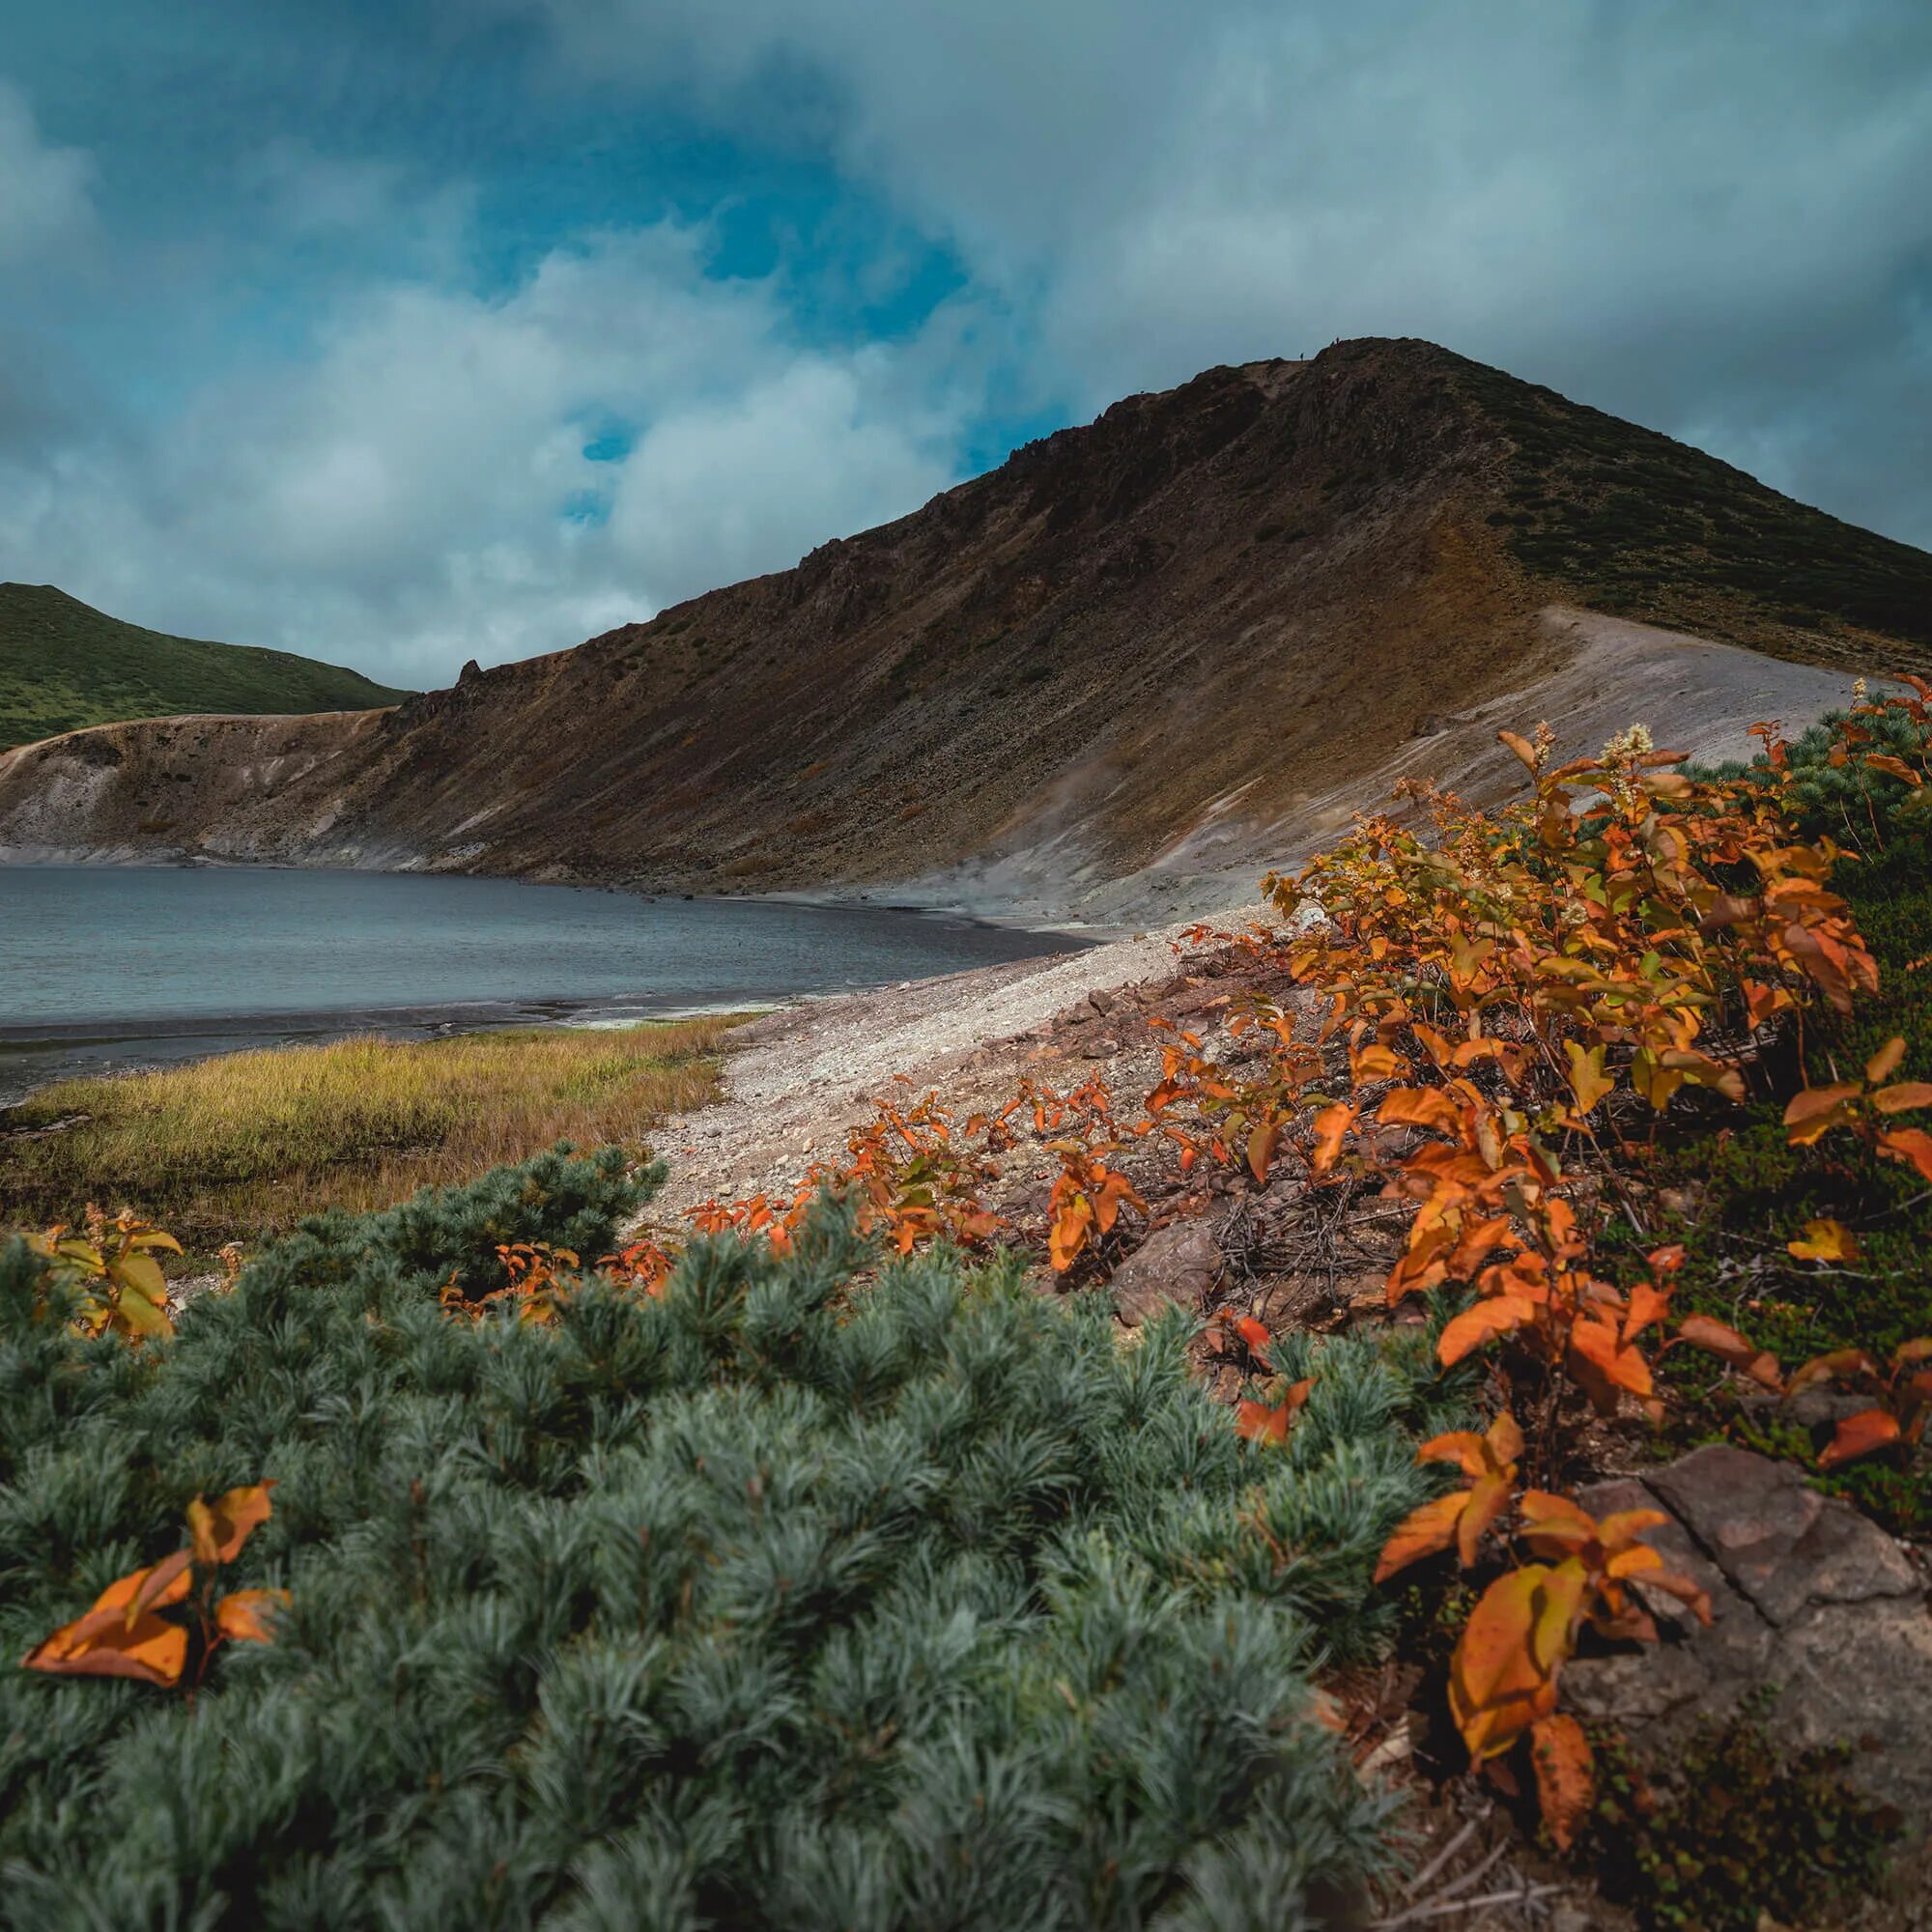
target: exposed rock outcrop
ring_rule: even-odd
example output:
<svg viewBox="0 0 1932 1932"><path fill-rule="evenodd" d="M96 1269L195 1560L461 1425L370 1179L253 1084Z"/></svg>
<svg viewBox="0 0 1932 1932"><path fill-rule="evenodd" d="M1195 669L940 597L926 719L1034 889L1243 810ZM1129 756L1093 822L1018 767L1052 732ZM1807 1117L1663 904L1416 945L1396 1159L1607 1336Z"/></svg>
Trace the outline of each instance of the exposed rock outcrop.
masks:
<svg viewBox="0 0 1932 1932"><path fill-rule="evenodd" d="M1663 1510L1671 1520L1647 1536L1671 1567L1690 1576L1711 1595L1714 1626L1702 1631L1675 1600L1652 1591L1646 1600L1664 1632L1664 1642L1633 1654L1577 1661L1564 1671L1565 1696L1584 1713L1615 1718L1648 1742L1668 1747L1701 1719L1725 1717L1746 1695L1771 1686L1776 1696L1766 1719L1772 1735L1798 1747L1844 1743L1854 1750L1849 1774L1873 1794L1923 1824L1932 1820L1932 1617L1926 1582L1901 1546L1850 1505L1815 1492L1799 1467L1716 1444L1645 1475L1593 1486L1578 1498L1594 1514L1636 1508Z"/></svg>

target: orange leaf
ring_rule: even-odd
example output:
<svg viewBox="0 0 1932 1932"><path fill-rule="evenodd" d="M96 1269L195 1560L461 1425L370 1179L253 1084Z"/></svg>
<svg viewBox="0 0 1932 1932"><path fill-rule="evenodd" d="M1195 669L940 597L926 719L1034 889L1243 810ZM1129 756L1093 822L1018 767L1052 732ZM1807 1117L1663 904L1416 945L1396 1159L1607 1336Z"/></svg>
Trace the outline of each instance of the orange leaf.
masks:
<svg viewBox="0 0 1932 1932"><path fill-rule="evenodd" d="M130 1628L144 1612L171 1605L184 1600L190 1589L193 1552L185 1548L146 1571L137 1573L113 1586L103 1596L99 1606L104 1606L127 1584L137 1585L128 1594L123 1614L125 1623Z"/></svg>
<svg viewBox="0 0 1932 1932"><path fill-rule="evenodd" d="M1498 1474L1478 1479L1466 1495L1466 1507L1462 1514L1457 1529L1459 1563L1465 1570L1474 1564L1483 1534L1508 1504L1510 1497L1510 1483Z"/></svg>
<svg viewBox="0 0 1932 1932"><path fill-rule="evenodd" d="M1829 1469L1893 1444L1899 1440L1901 1433L1897 1420L1886 1410L1874 1406L1838 1422L1833 1442L1818 1457L1819 1468Z"/></svg>
<svg viewBox="0 0 1932 1932"><path fill-rule="evenodd" d="M1373 1043L1350 1057L1350 1076L1357 1085L1395 1077L1404 1070L1405 1064L1389 1046L1379 1043Z"/></svg>
<svg viewBox="0 0 1932 1932"><path fill-rule="evenodd" d="M1265 1122L1256 1126L1250 1134L1246 1150L1248 1163L1259 1184L1265 1186L1271 1161L1283 1128L1279 1122Z"/></svg>
<svg viewBox="0 0 1932 1932"><path fill-rule="evenodd" d="M1586 1051L1576 1040L1566 1040L1565 1048L1570 1064L1569 1079L1580 1116L1587 1116L1604 1097L1614 1089L1615 1080L1605 1072L1605 1046L1600 1043Z"/></svg>
<svg viewBox="0 0 1932 1932"><path fill-rule="evenodd" d="M1516 732L1504 729L1498 731L1498 740L1515 753L1532 774L1537 770L1537 753L1530 742Z"/></svg>
<svg viewBox="0 0 1932 1932"><path fill-rule="evenodd" d="M1713 1622L1713 1611L1708 1594L1690 1579L1677 1573L1655 1569L1645 1573L1641 1579L1647 1587L1662 1590L1681 1599L1694 1613L1704 1627L1709 1628Z"/></svg>
<svg viewBox="0 0 1932 1932"><path fill-rule="evenodd" d="M1393 1090L1384 1097L1378 1111L1378 1118L1384 1124L1410 1124L1439 1128L1452 1133L1459 1133L1463 1125L1463 1114L1441 1091L1434 1089L1404 1088Z"/></svg>
<svg viewBox="0 0 1932 1932"><path fill-rule="evenodd" d="M292 1602L289 1591L281 1589L251 1589L227 1594L216 1605L216 1624L221 1634L229 1638L266 1643L272 1641L272 1619L264 1616L272 1607L285 1607Z"/></svg>
<svg viewBox="0 0 1932 1932"><path fill-rule="evenodd" d="M1281 1444L1287 1439L1292 1411L1288 1404L1274 1406L1244 1399L1236 1405L1236 1432L1241 1435L1256 1442Z"/></svg>
<svg viewBox="0 0 1932 1932"><path fill-rule="evenodd" d="M1264 1352L1272 1340L1270 1333L1264 1323L1252 1317L1236 1317L1232 1309L1224 1307L1216 1312L1215 1320L1228 1322L1235 1328L1250 1350L1259 1353Z"/></svg>
<svg viewBox="0 0 1932 1932"><path fill-rule="evenodd" d="M1548 1492L1530 1490L1522 1494L1519 1504L1526 1526L1524 1539L1537 1553L1559 1556L1595 1539L1599 1530L1595 1519L1570 1498Z"/></svg>
<svg viewBox="0 0 1932 1932"><path fill-rule="evenodd" d="M1327 1172L1340 1156L1342 1139L1357 1118L1358 1108L1338 1102L1321 1109L1313 1119L1314 1147L1311 1157L1311 1170L1318 1175Z"/></svg>
<svg viewBox="0 0 1932 1932"><path fill-rule="evenodd" d="M1509 1216L1498 1216L1465 1229L1445 1261L1445 1278L1466 1282L1474 1278L1486 1255L1516 1236Z"/></svg>
<svg viewBox="0 0 1932 1932"><path fill-rule="evenodd" d="M1500 1294L1485 1298L1452 1320L1443 1330L1437 1344L1438 1361L1448 1368L1493 1338L1513 1332L1535 1320L1535 1304L1520 1294Z"/></svg>
<svg viewBox="0 0 1932 1932"><path fill-rule="evenodd" d="M1555 1714L1539 1719L1531 1728L1531 1754L1536 1776L1540 1809L1558 1850L1568 1851L1591 1809L1595 1793L1594 1763L1590 1747L1579 1721L1566 1714Z"/></svg>
<svg viewBox="0 0 1932 1932"><path fill-rule="evenodd" d="M1679 1322L1676 1339L1720 1358L1765 1387L1778 1389L1783 1385L1776 1356L1756 1347L1738 1330L1708 1316L1693 1313Z"/></svg>
<svg viewBox="0 0 1932 1932"><path fill-rule="evenodd" d="M1808 1088L1794 1096L1786 1108L1783 1119L1791 1145L1807 1145L1817 1140L1835 1123L1833 1117L1841 1104L1858 1097L1861 1090L1858 1084L1840 1082L1821 1088Z"/></svg>
<svg viewBox="0 0 1932 1932"><path fill-rule="evenodd" d="M1432 1438L1418 1446L1416 1462L1452 1461L1468 1476L1475 1479L1490 1471L1489 1441L1469 1432L1450 1432Z"/></svg>
<svg viewBox="0 0 1932 1932"><path fill-rule="evenodd" d="M1638 1282L1631 1291L1628 1308L1623 1326L1625 1339L1633 1339L1647 1328L1662 1321L1668 1314L1672 1291L1650 1282Z"/></svg>
<svg viewBox="0 0 1932 1932"><path fill-rule="evenodd" d="M1927 1182L1932 1182L1932 1134L1918 1128L1892 1129L1880 1135L1877 1144L1881 1152L1909 1163Z"/></svg>
<svg viewBox="0 0 1932 1932"><path fill-rule="evenodd" d="M1096 1217L1102 1233L1112 1230L1122 1206L1131 1207L1142 1212L1146 1212L1146 1204L1127 1177L1118 1171L1103 1171L1095 1205Z"/></svg>
<svg viewBox="0 0 1932 1932"><path fill-rule="evenodd" d="M191 1587L188 1562L170 1557L165 1563L141 1569L109 1584L87 1614L54 1633L23 1660L24 1667L51 1674L119 1676L169 1687L178 1681L186 1658L186 1632L154 1614L154 1608L180 1602Z"/></svg>
<svg viewBox="0 0 1932 1932"><path fill-rule="evenodd" d="M1886 1081L1901 1063L1906 1049L1904 1037L1895 1036L1867 1062L1865 1069L1865 1082L1876 1087Z"/></svg>
<svg viewBox="0 0 1932 1932"><path fill-rule="evenodd" d="M188 1552L182 1551L156 1565L146 1567L114 1581L99 1597L90 1613L118 1611L126 1624L143 1611L166 1607L185 1599L191 1584Z"/></svg>
<svg viewBox="0 0 1932 1932"><path fill-rule="evenodd" d="M1486 1434L1486 1438L1498 1468L1506 1470L1520 1459L1524 1450L1524 1438L1520 1426L1509 1410L1502 1410L1492 1422Z"/></svg>
<svg viewBox="0 0 1932 1932"><path fill-rule="evenodd" d="M209 1566L232 1562L255 1527L268 1520L272 1511L268 1492L276 1485L272 1480L230 1490L210 1505L198 1495L187 1508L187 1519L196 1561Z"/></svg>
<svg viewBox="0 0 1932 1932"><path fill-rule="evenodd" d="M1469 1617L1451 1661L1450 1709L1473 1759L1478 1763L1506 1751L1524 1729L1555 1706L1555 1678L1539 1666L1530 1642L1550 1573L1545 1566L1531 1565L1492 1581Z"/></svg>
<svg viewBox="0 0 1932 1932"><path fill-rule="evenodd" d="M1866 766L1903 781L1912 786L1917 787L1923 783L1921 776L1900 758L1890 754L1877 753L1867 753L1864 759Z"/></svg>
<svg viewBox="0 0 1932 1932"><path fill-rule="evenodd" d="M1069 1268L1086 1243L1093 1219L1093 1211L1084 1195L1057 1218L1049 1235L1049 1256L1052 1267L1060 1273ZM911 1243L909 1237L902 1246L902 1252L909 1252Z"/></svg>
<svg viewBox="0 0 1932 1932"><path fill-rule="evenodd" d="M22 1667L50 1674L128 1677L168 1689L178 1682L185 1663L187 1634L185 1629L151 1613L140 1615L130 1628L119 1613L96 1611L54 1633L25 1657Z"/></svg>
<svg viewBox="0 0 1932 1932"><path fill-rule="evenodd" d="M1378 1584L1409 1564L1448 1548L1456 1533L1457 1526L1470 1500L1470 1491L1461 1491L1421 1505L1407 1516L1389 1538L1382 1550L1373 1580Z"/></svg>
<svg viewBox="0 0 1932 1932"><path fill-rule="evenodd" d="M1537 1599L1536 1619L1531 1640L1533 1660L1537 1668L1553 1679L1562 1662L1572 1654L1583 1606L1589 1592L1589 1578L1581 1561L1572 1556L1556 1565L1548 1575Z"/></svg>
<svg viewBox="0 0 1932 1932"><path fill-rule="evenodd" d="M1900 1112L1932 1106L1932 1083L1915 1081L1895 1083L1880 1090L1871 1095L1871 1103L1876 1111L1889 1116Z"/></svg>
<svg viewBox="0 0 1932 1932"><path fill-rule="evenodd" d="M1807 1221L1804 1236L1786 1243L1787 1250L1795 1259L1827 1262L1853 1262L1861 1259L1861 1251L1855 1236L1837 1221L1831 1219Z"/></svg>
<svg viewBox="0 0 1932 1932"><path fill-rule="evenodd" d="M1642 1398L1651 1394L1653 1385L1648 1363L1639 1350L1622 1344L1615 1323L1598 1317L1577 1320L1573 1325L1570 1338L1570 1366L1601 1410L1607 1413L1615 1405L1614 1389L1622 1389Z"/></svg>

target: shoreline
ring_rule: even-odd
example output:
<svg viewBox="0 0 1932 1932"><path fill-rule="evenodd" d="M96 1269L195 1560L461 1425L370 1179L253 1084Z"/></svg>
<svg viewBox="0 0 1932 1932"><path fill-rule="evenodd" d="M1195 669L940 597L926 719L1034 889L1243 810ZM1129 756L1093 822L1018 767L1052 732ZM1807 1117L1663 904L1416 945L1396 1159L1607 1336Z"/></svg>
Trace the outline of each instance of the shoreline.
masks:
<svg viewBox="0 0 1932 1932"><path fill-rule="evenodd" d="M100 1014L0 1024L0 1116L37 1092L65 1080L143 1072L229 1055L331 1043L368 1035L396 1044L521 1030L612 1030L731 1014L765 1014L850 999L867 999L980 968L958 969L850 986L752 987L709 995L628 993L351 1005L162 1014ZM1027 960L1064 960L1106 946L1094 936L1027 929L1065 943L1026 955ZM951 923L957 916L866 905L866 912L904 910Z"/></svg>

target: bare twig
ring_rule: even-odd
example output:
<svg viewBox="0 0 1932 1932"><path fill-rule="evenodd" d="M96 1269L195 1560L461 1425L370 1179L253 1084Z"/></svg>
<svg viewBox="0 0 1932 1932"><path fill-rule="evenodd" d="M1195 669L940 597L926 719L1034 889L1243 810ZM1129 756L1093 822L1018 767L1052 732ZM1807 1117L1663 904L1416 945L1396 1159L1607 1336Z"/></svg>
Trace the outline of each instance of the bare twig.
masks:
<svg viewBox="0 0 1932 1932"><path fill-rule="evenodd" d="M1476 1831L1483 1820L1487 1812L1466 1822L1403 1889L1402 1897L1411 1900L1451 1860Z"/></svg>
<svg viewBox="0 0 1932 1932"><path fill-rule="evenodd" d="M1373 1921L1376 1932L1386 1932L1386 1928L1414 1923L1492 1906L1526 1903L1564 1891L1566 1888L1551 1883L1486 1894L1474 1898L1453 1900L1408 1911L1395 1918Z"/></svg>

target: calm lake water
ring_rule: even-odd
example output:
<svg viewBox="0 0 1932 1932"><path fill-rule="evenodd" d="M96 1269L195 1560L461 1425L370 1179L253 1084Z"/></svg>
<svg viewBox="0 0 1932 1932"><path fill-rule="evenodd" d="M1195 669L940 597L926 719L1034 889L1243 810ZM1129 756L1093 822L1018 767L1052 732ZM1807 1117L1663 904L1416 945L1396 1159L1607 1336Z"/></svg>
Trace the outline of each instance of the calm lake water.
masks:
<svg viewBox="0 0 1932 1932"><path fill-rule="evenodd" d="M0 1105L62 1072L131 1065L375 1029L402 1037L525 1021L613 1022L671 1010L762 1005L790 995L865 987L1074 948L1080 942L946 917L859 906L818 907L750 900L645 898L601 891L476 878L265 868L0 867Z"/></svg>

